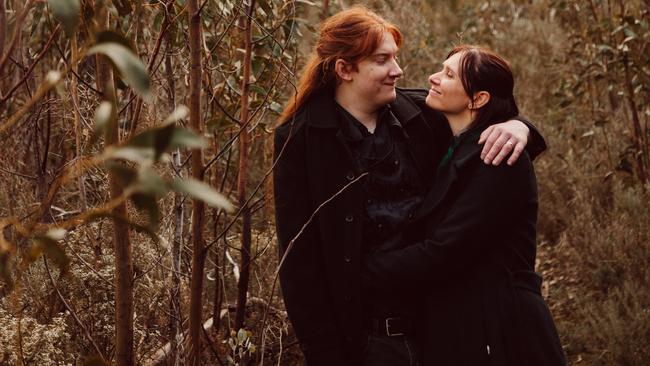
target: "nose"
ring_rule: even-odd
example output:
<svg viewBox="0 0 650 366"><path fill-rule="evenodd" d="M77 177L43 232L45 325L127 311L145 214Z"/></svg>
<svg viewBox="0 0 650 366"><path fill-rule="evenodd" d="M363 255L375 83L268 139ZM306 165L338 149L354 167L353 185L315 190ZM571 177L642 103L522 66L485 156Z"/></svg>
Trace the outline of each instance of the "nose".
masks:
<svg viewBox="0 0 650 366"><path fill-rule="evenodd" d="M392 67L390 72L390 76L394 78L398 78L402 76L403 75L403 71L400 67L396 59L393 62L393 67Z"/></svg>
<svg viewBox="0 0 650 366"><path fill-rule="evenodd" d="M440 78L438 75L438 73L434 73L429 76L428 81L433 85L439 85L440 83Z"/></svg>

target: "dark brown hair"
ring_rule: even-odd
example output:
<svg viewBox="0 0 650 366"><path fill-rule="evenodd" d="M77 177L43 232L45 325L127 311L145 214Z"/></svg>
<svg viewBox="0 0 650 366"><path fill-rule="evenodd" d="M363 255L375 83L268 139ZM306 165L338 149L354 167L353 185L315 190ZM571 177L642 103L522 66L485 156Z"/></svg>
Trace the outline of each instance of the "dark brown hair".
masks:
<svg viewBox="0 0 650 366"><path fill-rule="evenodd" d="M514 84L514 78L508 62L497 54L485 47L472 45L458 45L448 54L447 59L455 54L460 53L461 58L460 62L459 75L465 91L471 100L479 91L487 91L490 95L490 100L477 111L477 115L471 126L476 126L504 122L518 115L519 111L513 94Z"/></svg>
<svg viewBox="0 0 650 366"><path fill-rule="evenodd" d="M398 47L402 45L402 35L398 28L375 13L362 6L356 6L331 16L322 23L319 36L313 52L303 71L298 84L296 95L290 99L288 104L280 116L280 123L284 122L298 110L316 91L328 88L335 88L337 80L334 66L337 59L341 59L351 64L355 65L360 61L372 55L382 41L386 32L392 35Z"/></svg>

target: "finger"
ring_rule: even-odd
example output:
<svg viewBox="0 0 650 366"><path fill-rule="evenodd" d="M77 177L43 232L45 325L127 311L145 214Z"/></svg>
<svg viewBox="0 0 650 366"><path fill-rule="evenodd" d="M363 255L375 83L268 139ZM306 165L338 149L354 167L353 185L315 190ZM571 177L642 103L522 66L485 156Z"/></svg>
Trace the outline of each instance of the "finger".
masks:
<svg viewBox="0 0 650 366"><path fill-rule="evenodd" d="M478 144L482 144L487 138L490 134L494 128L494 125L491 125L482 132L479 139Z"/></svg>
<svg viewBox="0 0 650 366"><path fill-rule="evenodd" d="M513 165L518 159L524 150L525 146L525 142L519 141L521 142L518 142L513 151L513 152L508 160L507 164L509 165Z"/></svg>
<svg viewBox="0 0 650 366"><path fill-rule="evenodd" d="M502 148L492 162L492 165L496 166L500 164L507 155L512 151L514 146L515 146L513 141L512 143L512 140L508 140L503 146Z"/></svg>
<svg viewBox="0 0 650 366"><path fill-rule="evenodd" d="M502 132L498 129L492 129L491 132L486 139L486 140L481 153L481 159L485 159L488 153L492 148L495 142L499 137L501 133Z"/></svg>
<svg viewBox="0 0 650 366"><path fill-rule="evenodd" d="M501 134L491 147L484 159L485 164L490 164L492 161L497 155L501 150L505 143L509 140L509 136L505 134Z"/></svg>

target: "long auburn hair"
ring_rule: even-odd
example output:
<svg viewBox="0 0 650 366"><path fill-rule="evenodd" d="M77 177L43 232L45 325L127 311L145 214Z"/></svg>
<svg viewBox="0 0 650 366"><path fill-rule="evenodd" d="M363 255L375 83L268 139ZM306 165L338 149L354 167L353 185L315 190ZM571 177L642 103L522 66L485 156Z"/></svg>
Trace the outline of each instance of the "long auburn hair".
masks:
<svg viewBox="0 0 650 366"><path fill-rule="evenodd" d="M478 109L476 117L472 123L472 126L501 123L518 115L519 111L514 95L514 77L508 62L503 58L486 47L474 45L463 44L455 47L451 50L447 57L448 58L457 53L461 53L459 75L465 91L471 100L478 91L487 91L490 95L490 99L485 105Z"/></svg>
<svg viewBox="0 0 650 366"><path fill-rule="evenodd" d="M341 59L353 65L371 55L380 44L386 32L390 33L393 37L397 46L401 46L403 38L398 28L375 13L362 6L355 6L349 9L340 12L323 21L318 39L309 60L303 70L295 94L289 101L279 119L280 124L285 122L300 109L315 92L327 89L334 90L338 81L334 68L337 59Z"/></svg>

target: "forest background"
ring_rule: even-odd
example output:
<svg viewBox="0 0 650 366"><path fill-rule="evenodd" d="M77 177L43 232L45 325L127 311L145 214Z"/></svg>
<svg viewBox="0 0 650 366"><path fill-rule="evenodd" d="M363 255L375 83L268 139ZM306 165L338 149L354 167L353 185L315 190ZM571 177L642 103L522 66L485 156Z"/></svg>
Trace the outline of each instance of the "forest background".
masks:
<svg viewBox="0 0 650 366"><path fill-rule="evenodd" d="M650 0L593 0L447 0L308 1L304 0L0 0L0 365L260 364L299 365L302 360L274 279L279 260L275 239L270 173L273 166L272 131L311 48L320 18L361 2L400 26L406 38L399 59L405 74L400 86L427 87L426 77L439 67L452 46L461 42L488 45L510 61L516 75L516 95L522 112L536 124L549 143L549 150L536 161L540 200L538 271L544 276L543 293L553 312L565 350L572 365L645 365L650 356L650 196L648 192L650 95Z"/></svg>

